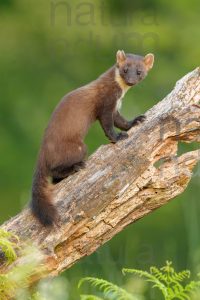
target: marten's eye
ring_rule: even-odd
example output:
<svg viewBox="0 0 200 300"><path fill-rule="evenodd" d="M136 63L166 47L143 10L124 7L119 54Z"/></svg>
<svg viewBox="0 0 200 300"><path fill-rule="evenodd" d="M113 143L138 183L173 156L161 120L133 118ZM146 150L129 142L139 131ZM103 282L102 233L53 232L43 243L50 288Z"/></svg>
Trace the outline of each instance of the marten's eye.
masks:
<svg viewBox="0 0 200 300"><path fill-rule="evenodd" d="M141 70L137 70L137 72L136 72L138 76L141 75L142 71Z"/></svg>
<svg viewBox="0 0 200 300"><path fill-rule="evenodd" d="M124 69L124 73L127 73L128 71L128 67L125 67Z"/></svg>

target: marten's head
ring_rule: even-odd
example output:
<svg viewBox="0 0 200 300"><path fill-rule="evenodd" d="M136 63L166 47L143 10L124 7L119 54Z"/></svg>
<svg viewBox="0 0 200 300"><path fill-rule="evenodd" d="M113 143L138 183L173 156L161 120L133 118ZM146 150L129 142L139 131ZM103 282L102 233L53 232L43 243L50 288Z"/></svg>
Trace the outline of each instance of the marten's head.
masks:
<svg viewBox="0 0 200 300"><path fill-rule="evenodd" d="M118 76L120 76L126 85L131 86L135 85L136 84L145 78L149 70L153 67L154 59L154 55L152 54L147 54L145 57L137 55L131 54L127 54L122 50L118 50L116 55L116 59L117 61L116 65Z"/></svg>

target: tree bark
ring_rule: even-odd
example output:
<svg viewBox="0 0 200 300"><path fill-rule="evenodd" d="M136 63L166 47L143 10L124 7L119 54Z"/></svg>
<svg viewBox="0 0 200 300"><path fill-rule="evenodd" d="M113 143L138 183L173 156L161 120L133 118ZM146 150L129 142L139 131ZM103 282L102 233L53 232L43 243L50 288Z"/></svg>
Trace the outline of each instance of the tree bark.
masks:
<svg viewBox="0 0 200 300"><path fill-rule="evenodd" d="M170 94L146 113L147 118L145 122L129 130L129 138L116 144L102 145L87 161L86 168L70 176L57 185L54 191L54 202L57 208L60 218L58 226L50 230L42 227L31 214L29 208L24 209L21 213L3 224L1 228L14 232L20 239L20 246L24 247L24 243L31 240L40 250L40 263L45 266L46 272L38 273L37 279L49 275L56 275L70 267L83 257L89 255L119 232L126 226L145 216L183 192L186 188L192 176L192 171L200 158L200 150L191 151L178 156L177 152L179 141L188 143L200 141L200 108L199 104L200 98L200 69L199 67L179 80ZM5 272L8 268L2 258L0 272ZM22 264L25 258L19 254L15 264Z"/></svg>

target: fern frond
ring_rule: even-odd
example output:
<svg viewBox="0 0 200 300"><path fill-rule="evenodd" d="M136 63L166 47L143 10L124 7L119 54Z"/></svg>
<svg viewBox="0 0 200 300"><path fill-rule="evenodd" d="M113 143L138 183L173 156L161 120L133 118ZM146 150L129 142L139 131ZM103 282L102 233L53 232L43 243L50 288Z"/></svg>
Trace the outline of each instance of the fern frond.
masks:
<svg viewBox="0 0 200 300"><path fill-rule="evenodd" d="M157 267L153 266L150 268L150 273L156 277L159 281L163 281L166 285L168 283L167 276L166 274L161 272Z"/></svg>
<svg viewBox="0 0 200 300"><path fill-rule="evenodd" d="M196 291L194 290L200 289L200 281L191 281L190 283L185 286L185 290L190 293Z"/></svg>
<svg viewBox="0 0 200 300"><path fill-rule="evenodd" d="M172 266L171 262L167 261L165 266L159 269L156 267L151 267L149 272L139 270L131 269L122 269L123 273L132 273L141 277L145 277L147 282L149 282L153 283L153 287L156 288L160 289L165 299L170 300L176 299L185 300L189 300L191 299L190 294L196 289L200 288L200 281L198 282L190 282L188 285L184 286L181 284L185 279L189 279L190 277L190 271L187 270L177 273Z"/></svg>
<svg viewBox="0 0 200 300"><path fill-rule="evenodd" d="M182 285L180 289L179 287L175 285L176 286L171 287L173 288L169 287L167 288L168 292L168 298L166 299L174 299L187 300L191 300L191 299L188 295L186 291L185 293L184 287L183 289Z"/></svg>
<svg viewBox="0 0 200 300"><path fill-rule="evenodd" d="M177 281L181 282L185 280L185 279L189 279L191 275L190 271L188 270L184 270L178 273L174 272L174 274L172 274L172 278Z"/></svg>
<svg viewBox="0 0 200 300"><path fill-rule="evenodd" d="M105 296L112 296L112 299L123 300L137 300L134 296L130 294L125 290L112 283L102 279L90 277L85 277L80 280L78 285L79 289L80 287L83 283L88 282L93 286L98 288L98 289L102 291Z"/></svg>
<svg viewBox="0 0 200 300"><path fill-rule="evenodd" d="M128 273L134 274L140 276L140 277L144 277L148 280L145 281L153 283L153 288L157 288L160 289L160 290L164 296L166 298L168 294L167 292L167 288L154 274L148 273L150 272L134 269L123 268L122 271L123 274Z"/></svg>

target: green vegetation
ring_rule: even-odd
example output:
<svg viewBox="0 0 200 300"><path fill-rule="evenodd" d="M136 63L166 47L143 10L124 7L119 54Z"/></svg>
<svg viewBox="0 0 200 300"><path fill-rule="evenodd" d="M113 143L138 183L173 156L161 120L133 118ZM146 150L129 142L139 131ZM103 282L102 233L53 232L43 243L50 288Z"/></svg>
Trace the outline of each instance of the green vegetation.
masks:
<svg viewBox="0 0 200 300"><path fill-rule="evenodd" d="M109 282L103 279L96 278L90 277L86 277L82 279L81 279L79 283L79 287L85 282L89 282L92 286L97 287L100 289L98 290L102 290L105 297L108 298L108 297L113 299L124 300L136 300L136 298L130 294L124 289L120 288L120 287ZM84 298L84 297L88 300L93 295L83 295L80 297Z"/></svg>
<svg viewBox="0 0 200 300"><path fill-rule="evenodd" d="M185 285L184 282L190 278L190 271L186 270L177 273L172 266L172 263L167 261L165 266L159 269L156 267L151 267L149 272L135 269L122 269L123 274L130 273L142 277L144 277L147 282L152 284L152 287L159 290L165 300L176 300L174 299L186 300L195 299L191 297L193 297L195 292L200 289L200 281L191 281ZM102 293L105 298L99 298L95 296L91 295L82 295L80 299L89 300L101 299L124 300L132 300L147 299L141 296L144 294L134 295L129 293L124 289L105 280L91 277L87 277L80 280L79 287L86 282L90 283L92 286L98 288Z"/></svg>
<svg viewBox="0 0 200 300"><path fill-rule="evenodd" d="M0 230L0 250L2 251L2 255L5 256L6 260L6 264L10 264L15 261L16 257L16 254L15 249L19 247L17 245L18 239L19 238L15 235L9 232L5 231L1 229Z"/></svg>
<svg viewBox="0 0 200 300"><path fill-rule="evenodd" d="M4 264L11 264L10 269L6 274L0 273L0 299L3 300L13 298L17 300L60 300L68 299L67 281L59 277L51 281L50 286L48 280L42 280L33 288L29 290L28 283L31 278L39 266L39 260L38 262L39 252L34 248L29 246L24 250L20 249L18 245L19 241L18 236L0 229L0 249L4 256ZM191 276L190 271L186 270L177 273L172 266L172 263L167 261L165 266L159 269L156 267L151 267L149 272L136 269L132 269L122 268L122 274L131 274L145 278L146 282L151 283L153 288L159 290L165 300L172 300L179 299L183 300L196 299L191 297L200 289L200 281L191 281L187 283ZM102 279L91 277L86 277L79 280L78 289L85 283L89 283L93 287L98 288L101 293L97 296L93 295L81 295L80 300L101 300L105 299L109 300L134 300L147 299L144 297L145 293L144 287L140 288L140 291L136 294L135 289L133 293L131 293L124 288ZM16 250L21 252L21 256L26 255L26 263L23 262L21 265L11 265L13 263L17 257Z"/></svg>
<svg viewBox="0 0 200 300"><path fill-rule="evenodd" d="M22 299L21 297L22 293L26 290L27 285L30 278L34 273L38 263L38 257L39 253L35 248L26 246L26 249L20 249L18 245L19 240L17 236L9 232L5 231L1 229L0 232L0 250L2 262L6 264L6 265L11 265L8 273L0 273L0 299L5 300L9 299L13 297L18 300ZM21 265L16 266L11 264L14 262L17 256L16 251L20 251L22 256L26 254L26 263Z"/></svg>
<svg viewBox="0 0 200 300"><path fill-rule="evenodd" d="M114 63L116 50L121 49L130 52L145 54L151 52L155 54L155 65L146 80L128 92L125 98L122 110L123 115L130 119L144 112L169 93L178 79L199 65L200 42L199 35L200 20L199 15L199 0L170 1L164 0L113 0L75 1L62 0L0 0L0 35L1 39L0 58L0 163L0 224L18 213L30 199L30 191L33 172L42 134L52 111L61 97L69 91L94 79ZM67 271L64 276L68 279L70 300L77 300L79 296L76 287L77 281L84 276L103 277L124 287L124 281L119 270L125 265L133 265L139 269L147 269L152 265L161 265L166 257L173 261L177 269L190 269L193 274L200 273L200 220L199 216L200 206L199 196L200 190L198 166L189 188L178 198L140 221L130 226L91 256L87 257ZM86 139L90 154L101 145L108 142L98 124L95 124ZM195 148L195 145L180 145L180 152ZM146 296L149 300L157 298L148 292ZM89 286L85 293L90 294Z"/></svg>
<svg viewBox="0 0 200 300"><path fill-rule="evenodd" d="M19 249L18 244L19 240L17 236L9 232L3 231L5 230L0 230L0 249L1 259L4 255L4 259L0 262L4 263L10 267L8 273L0 273L0 299L3 300L13 299L18 300L62 300L67 299L68 291L67 280L65 280L60 277L50 281L50 285L48 280L41 280L36 286L29 289L29 281L31 277L35 275L38 269L41 265L39 266L39 251L35 247L28 245L23 249ZM20 251L20 255L26 257L25 261L18 265L12 264L15 260L17 256L16 251Z"/></svg>

